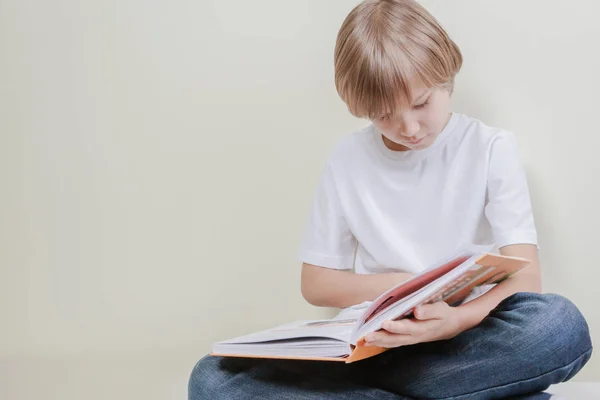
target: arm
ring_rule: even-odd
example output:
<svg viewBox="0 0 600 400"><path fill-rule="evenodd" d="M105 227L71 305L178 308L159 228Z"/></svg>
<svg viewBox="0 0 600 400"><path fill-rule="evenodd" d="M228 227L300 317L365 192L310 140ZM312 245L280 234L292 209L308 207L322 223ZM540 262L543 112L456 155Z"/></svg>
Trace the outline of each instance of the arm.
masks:
<svg viewBox="0 0 600 400"><path fill-rule="evenodd" d="M409 273L387 273L368 275L356 274L347 270L337 270L304 263L302 267L301 284L302 296L311 304L317 306L343 308L373 300L386 291L414 275Z"/></svg>
<svg viewBox="0 0 600 400"><path fill-rule="evenodd" d="M528 244L518 244L516 245L509 245L500 249L501 255L513 256L525 258L530 260L531 264L509 278L499 284L488 292L474 300L458 307L461 324L461 331L469 329L477 325L504 299L518 292L541 292L541 276L537 246Z"/></svg>
<svg viewBox="0 0 600 400"><path fill-rule="evenodd" d="M525 172L519 159L516 142L514 135L504 132L495 136L490 146L490 154L488 176L488 201L484 210L487 218L493 230L495 242L499 244L501 255L522 257L530 260L531 264L508 279L502 282L486 294L458 308L460 318L464 329L468 329L478 324L504 299L517 292L541 292L541 279L537 246L530 243L536 243L537 239L527 181Z"/></svg>

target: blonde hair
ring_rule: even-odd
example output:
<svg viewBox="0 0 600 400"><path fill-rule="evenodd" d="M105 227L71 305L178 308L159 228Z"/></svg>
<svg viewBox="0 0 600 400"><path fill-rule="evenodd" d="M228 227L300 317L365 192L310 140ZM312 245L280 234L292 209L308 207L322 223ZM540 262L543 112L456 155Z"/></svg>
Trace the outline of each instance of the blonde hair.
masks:
<svg viewBox="0 0 600 400"><path fill-rule="evenodd" d="M410 104L413 100L410 84L416 80L429 88L444 86L451 88L455 77L462 65L462 56L460 50L433 16L414 0L366 0L353 9L342 24L337 38L334 57L336 89L352 114L358 117L372 119L380 113L394 111L399 105Z"/></svg>

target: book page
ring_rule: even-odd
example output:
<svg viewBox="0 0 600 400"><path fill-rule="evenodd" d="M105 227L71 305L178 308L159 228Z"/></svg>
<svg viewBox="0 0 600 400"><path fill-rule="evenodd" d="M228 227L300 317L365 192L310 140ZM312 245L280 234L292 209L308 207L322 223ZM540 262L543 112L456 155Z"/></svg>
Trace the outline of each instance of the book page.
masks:
<svg viewBox="0 0 600 400"><path fill-rule="evenodd" d="M385 293L373 302L373 303L365 313L365 317L361 320L361 324L367 323L376 316L384 311L389 307L406 298L410 295L449 272L466 261L470 255L463 255L455 257L443 264L418 275L404 282Z"/></svg>
<svg viewBox="0 0 600 400"><path fill-rule="evenodd" d="M213 346L211 354L225 356L251 356L313 358L334 358L347 357L352 351L349 341L350 335L356 319L335 319L331 320L318 320L298 321L259 332L216 343Z"/></svg>
<svg viewBox="0 0 600 400"><path fill-rule="evenodd" d="M315 320L297 321L262 331L219 342L219 344L250 343L257 343L305 337L318 338L328 338L347 342L353 327L357 319L333 319L331 320Z"/></svg>

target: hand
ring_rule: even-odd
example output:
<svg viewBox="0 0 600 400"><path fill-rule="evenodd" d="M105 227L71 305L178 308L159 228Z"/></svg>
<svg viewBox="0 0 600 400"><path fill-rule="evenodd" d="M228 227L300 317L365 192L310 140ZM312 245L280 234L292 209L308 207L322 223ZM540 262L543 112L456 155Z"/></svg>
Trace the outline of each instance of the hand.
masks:
<svg viewBox="0 0 600 400"><path fill-rule="evenodd" d="M460 322L460 311L444 302L438 302L430 304L419 306L414 310L415 319L403 319L395 321L384 321L382 325L382 330L370 333L366 337L366 346L376 346L390 348L419 343L450 339L456 336L465 329Z"/></svg>

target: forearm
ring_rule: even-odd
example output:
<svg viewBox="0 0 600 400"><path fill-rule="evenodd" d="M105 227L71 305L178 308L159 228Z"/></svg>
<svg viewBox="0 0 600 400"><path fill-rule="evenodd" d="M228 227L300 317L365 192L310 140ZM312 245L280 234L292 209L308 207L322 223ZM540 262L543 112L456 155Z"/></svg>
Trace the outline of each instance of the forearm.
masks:
<svg viewBox="0 0 600 400"><path fill-rule="evenodd" d="M508 297L519 292L541 292L541 282L537 249L530 245L514 245L501 249L501 253L507 255L524 257L532 261L531 265L497 285L493 289L476 299L458 307L462 330L467 330L477 325L501 302Z"/></svg>
<svg viewBox="0 0 600 400"><path fill-rule="evenodd" d="M523 272L515 275L495 286L493 289L476 299L458 307L460 311L461 323L465 330L469 329L477 325L501 302L506 298L518 292L540 292L539 283L539 279L536 275Z"/></svg>
<svg viewBox="0 0 600 400"><path fill-rule="evenodd" d="M350 271L331 270L311 265L304 265L302 273L302 293L305 299L310 303L317 306L343 308L373 300L386 291L415 275L408 273L386 273L366 275L356 274Z"/></svg>

